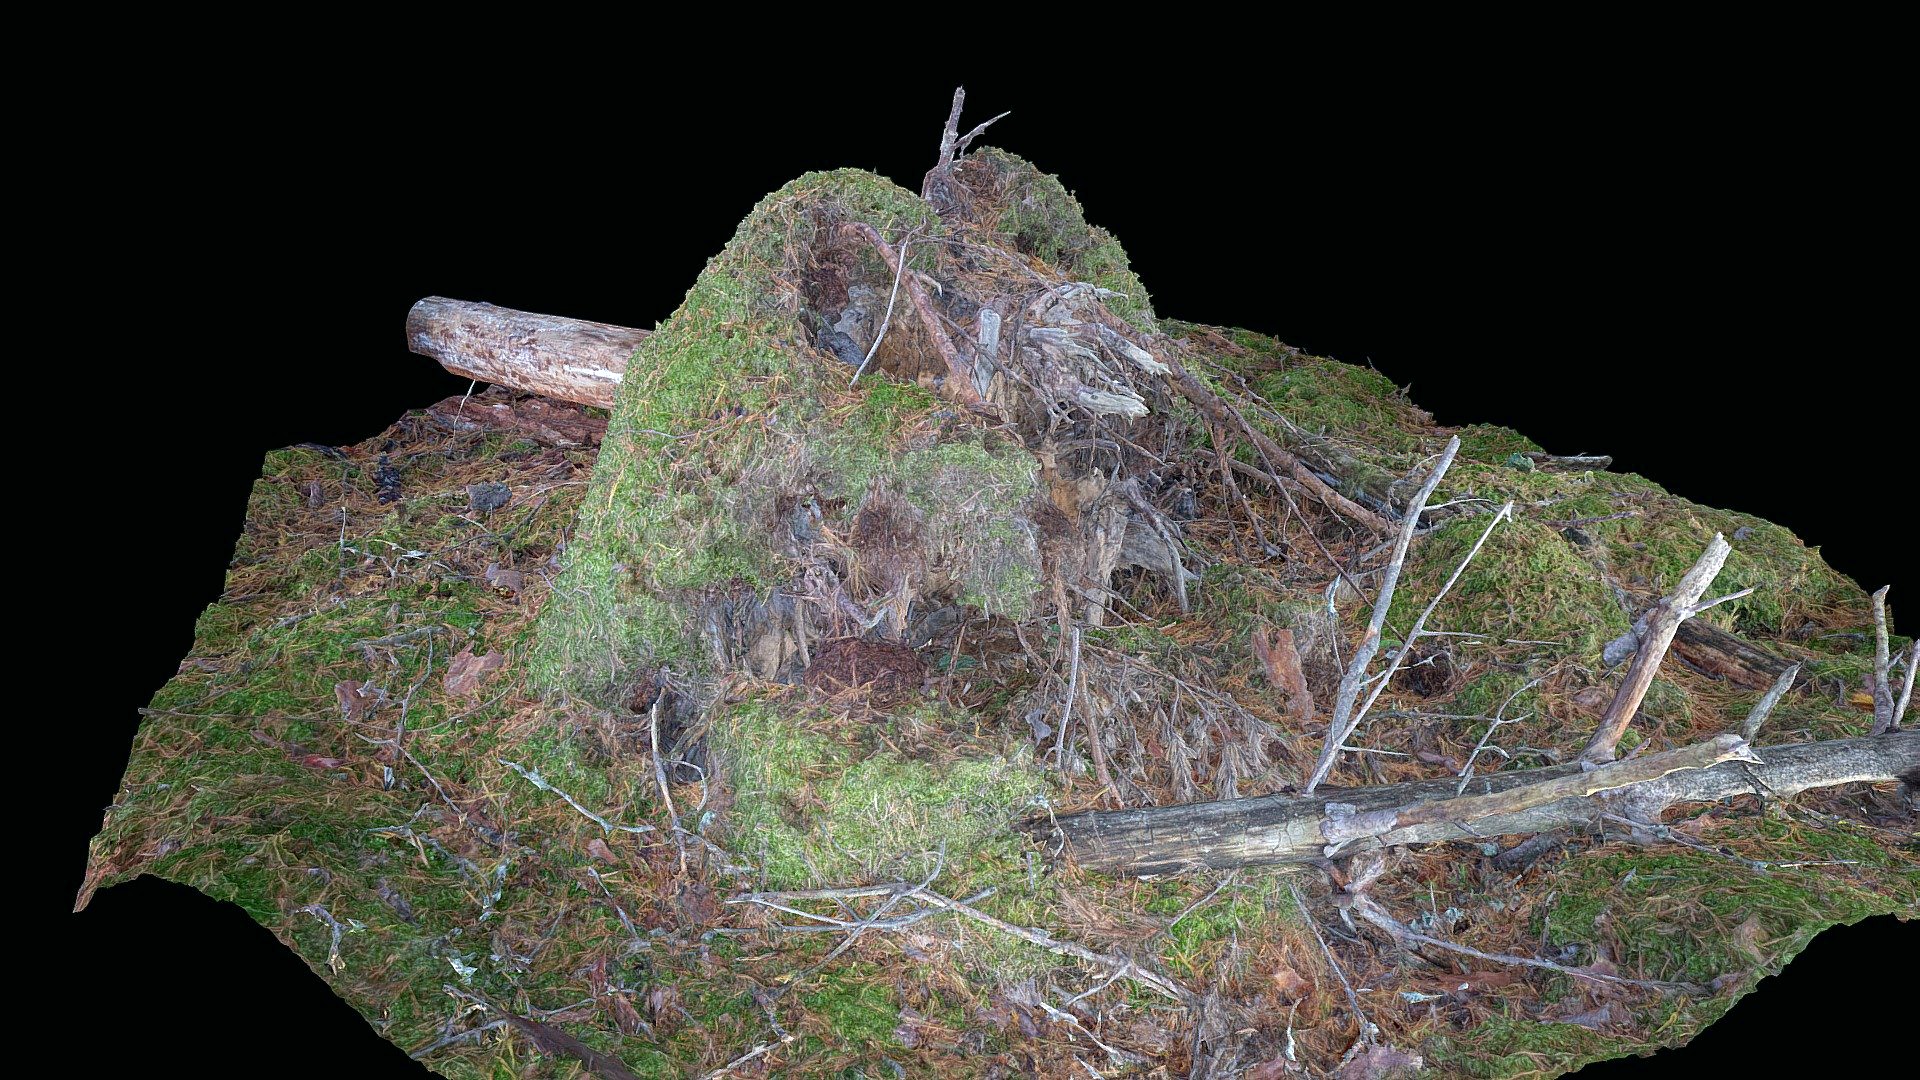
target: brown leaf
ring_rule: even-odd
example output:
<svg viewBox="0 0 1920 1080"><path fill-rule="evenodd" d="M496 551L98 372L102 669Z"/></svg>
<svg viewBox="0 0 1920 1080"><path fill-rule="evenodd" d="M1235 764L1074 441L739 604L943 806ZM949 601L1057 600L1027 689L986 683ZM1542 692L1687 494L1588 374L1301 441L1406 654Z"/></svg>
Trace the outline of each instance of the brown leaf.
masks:
<svg viewBox="0 0 1920 1080"><path fill-rule="evenodd" d="M1581 689L1570 696L1571 703L1583 712L1596 715L1606 708L1613 696L1613 692L1602 686L1592 686Z"/></svg>
<svg viewBox="0 0 1920 1080"><path fill-rule="evenodd" d="M1281 692L1288 713L1293 719L1307 721L1312 719L1314 706L1312 696L1307 687L1293 633L1290 628L1269 629L1263 626L1255 629L1251 639L1253 651L1261 663L1268 682Z"/></svg>
<svg viewBox="0 0 1920 1080"><path fill-rule="evenodd" d="M1766 954L1760 947L1760 940L1764 932L1764 928L1757 915L1750 916L1736 927L1732 937L1734 944L1758 963L1764 964L1767 960Z"/></svg>
<svg viewBox="0 0 1920 1080"><path fill-rule="evenodd" d="M1289 1003L1299 1000L1312 990L1312 984L1289 965L1281 962L1271 976L1274 990L1282 1003Z"/></svg>
<svg viewBox="0 0 1920 1080"><path fill-rule="evenodd" d="M649 991L647 1003L653 1022L661 1036L670 1036L678 1026L682 1010L680 994L676 987L658 986Z"/></svg>
<svg viewBox="0 0 1920 1080"><path fill-rule="evenodd" d="M719 912L719 905L712 888L703 882L693 881L682 886L676 894L676 904L685 918L694 925L705 925L714 921Z"/></svg>
<svg viewBox="0 0 1920 1080"><path fill-rule="evenodd" d="M373 699L361 693L363 685L360 681L351 679L336 683L335 690L336 700L344 719L357 722L366 719L373 709Z"/></svg>
<svg viewBox="0 0 1920 1080"><path fill-rule="evenodd" d="M483 678L503 665L506 657L497 650L491 650L482 656L474 657L470 646L464 648L450 661L445 680L446 691L452 697L470 697L475 695Z"/></svg>
<svg viewBox="0 0 1920 1080"><path fill-rule="evenodd" d="M616 1024L623 1033L633 1035L649 1030L649 1026L622 993L610 993L606 997L614 1016Z"/></svg>
<svg viewBox="0 0 1920 1080"><path fill-rule="evenodd" d="M603 839L595 837L588 841L587 850L590 856L601 861L611 863L616 863L620 860Z"/></svg>
<svg viewBox="0 0 1920 1080"><path fill-rule="evenodd" d="M1596 1009L1566 1017L1558 1022L1585 1027L1597 1031L1605 1031L1614 1024L1610 1004L1604 1004Z"/></svg>
<svg viewBox="0 0 1920 1080"><path fill-rule="evenodd" d="M501 591L518 595L524 584L524 574L520 572L501 568L498 563L489 563L483 575L488 584Z"/></svg>

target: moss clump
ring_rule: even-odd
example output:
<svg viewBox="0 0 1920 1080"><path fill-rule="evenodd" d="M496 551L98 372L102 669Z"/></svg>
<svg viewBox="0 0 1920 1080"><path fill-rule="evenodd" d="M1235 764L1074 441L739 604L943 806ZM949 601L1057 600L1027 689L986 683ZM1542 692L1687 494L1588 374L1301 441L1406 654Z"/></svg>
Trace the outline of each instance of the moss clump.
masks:
<svg viewBox="0 0 1920 1080"><path fill-rule="evenodd" d="M1003 756L971 756L955 761L913 760L837 730L848 722L819 711L793 712L774 700L758 699L735 707L713 727L714 745L723 757L735 802L725 825L735 847L762 867L772 888L794 888L919 877L931 869L934 854L944 848L949 864L961 868L987 848L1020 845L1009 825L1047 786L1024 747Z"/></svg>
<svg viewBox="0 0 1920 1080"><path fill-rule="evenodd" d="M1495 642L1510 638L1540 639L1561 644L1568 653L1595 663L1606 640L1628 629L1628 621L1594 567L1559 532L1537 521L1517 519L1499 524L1429 620L1428 629L1482 635ZM1405 633L1486 529L1487 518L1476 516L1452 520L1413 546L1388 618L1388 627Z"/></svg>
<svg viewBox="0 0 1920 1080"><path fill-rule="evenodd" d="M704 666L692 619L699 589L743 583L762 589L784 578L782 558L767 543L775 485L758 463L790 459L806 444L820 411L821 370L800 325L796 259L831 220L863 221L886 233L914 226L937 228L937 219L919 198L868 172L839 170L802 176L757 204L723 251L708 263L679 309L639 348L618 391L608 430L553 603L542 614L530 672L538 686L607 701L630 671L663 661Z"/></svg>
<svg viewBox="0 0 1920 1080"><path fill-rule="evenodd" d="M1055 176L1044 173L1028 161L1006 151L989 147L969 155L955 171L960 181L985 195L991 219L987 224L1010 242L1016 250L1073 276L1119 294L1108 298L1109 310L1140 329L1150 331L1157 328L1149 295L1133 271L1121 243L1107 230L1087 223L1082 205Z"/></svg>

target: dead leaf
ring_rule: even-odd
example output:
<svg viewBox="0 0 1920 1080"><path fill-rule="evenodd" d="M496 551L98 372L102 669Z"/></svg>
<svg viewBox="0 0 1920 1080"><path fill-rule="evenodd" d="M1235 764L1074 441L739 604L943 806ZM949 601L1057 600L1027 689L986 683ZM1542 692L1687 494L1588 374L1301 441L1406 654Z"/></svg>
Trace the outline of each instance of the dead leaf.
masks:
<svg viewBox="0 0 1920 1080"><path fill-rule="evenodd" d="M499 590L517 595L523 587L525 575L520 572L501 568L498 563L490 563L483 574L488 584Z"/></svg>
<svg viewBox="0 0 1920 1080"><path fill-rule="evenodd" d="M1732 939L1735 946L1748 955L1757 963L1763 964L1768 960L1759 943L1765 929L1757 916L1750 916L1735 928Z"/></svg>
<svg viewBox="0 0 1920 1080"><path fill-rule="evenodd" d="M1312 696L1307 687L1293 633L1290 628L1269 629L1263 626L1255 629L1251 639L1253 651L1261 663L1269 683L1281 692L1288 714L1295 720L1311 720L1314 706Z"/></svg>
<svg viewBox="0 0 1920 1080"><path fill-rule="evenodd" d="M719 912L719 905L712 888L703 882L694 881L687 883L679 889L675 896L676 904L687 921L694 925L707 925L715 920Z"/></svg>
<svg viewBox="0 0 1920 1080"><path fill-rule="evenodd" d="M900 1021L894 1032L895 1039L903 1046L909 1049L914 1049L921 1045L920 1026L924 1021L920 1014L909 1006L902 1006L899 1011Z"/></svg>
<svg viewBox="0 0 1920 1080"><path fill-rule="evenodd" d="M620 861L603 839L597 837L590 840L587 845L587 850L590 856L603 862L614 863Z"/></svg>
<svg viewBox="0 0 1920 1080"><path fill-rule="evenodd" d="M476 658L468 645L450 661L445 680L446 691L452 697L470 697L475 695L484 676L504 666L505 656L496 650L491 650L482 656Z"/></svg>
<svg viewBox="0 0 1920 1080"><path fill-rule="evenodd" d="M359 681L350 679L336 683L335 690L336 700L344 719L351 722L363 721L371 713L374 703L372 697L362 693L363 684Z"/></svg>
<svg viewBox="0 0 1920 1080"><path fill-rule="evenodd" d="M1613 697L1613 692L1602 686L1592 686L1581 689L1570 696L1570 701L1575 707L1586 713L1596 714L1605 709Z"/></svg>
<svg viewBox="0 0 1920 1080"><path fill-rule="evenodd" d="M625 1034L632 1035L650 1031L649 1026L623 994L615 992L606 995L617 1026Z"/></svg>
<svg viewBox="0 0 1920 1080"><path fill-rule="evenodd" d="M1283 963L1277 966L1271 977L1275 992L1282 1003L1290 1003L1299 1000L1312 990L1312 984L1289 965Z"/></svg>

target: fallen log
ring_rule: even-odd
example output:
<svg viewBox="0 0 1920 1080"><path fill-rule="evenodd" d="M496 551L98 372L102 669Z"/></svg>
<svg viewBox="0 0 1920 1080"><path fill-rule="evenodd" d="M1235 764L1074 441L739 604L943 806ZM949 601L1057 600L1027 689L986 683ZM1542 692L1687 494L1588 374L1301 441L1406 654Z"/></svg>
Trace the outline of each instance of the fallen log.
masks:
<svg viewBox="0 0 1920 1080"><path fill-rule="evenodd" d="M433 359L453 373L483 382L586 405L611 408L615 391L635 350L649 337L648 332L620 326L519 311L484 303L429 297L418 301L408 313L406 332L409 350Z"/></svg>
<svg viewBox="0 0 1920 1080"><path fill-rule="evenodd" d="M1310 797L1281 795L1035 818L1023 823L1024 832L1054 839L1081 868L1142 878L1187 870L1313 862L1326 857L1329 846L1340 842L1339 854L1403 845L1531 834L1584 825L1602 811L1601 798L1628 800L1636 816L1645 817L1671 804L1710 801L1746 794L1786 797L1814 788L1857 782L1920 781L1920 732L1892 732L1881 736L1751 749L1754 762L1735 757L1704 768L1685 768L1615 788L1596 778L1633 761L1584 771L1578 763L1475 777L1466 791L1478 799L1536 786L1587 776L1586 787L1603 786L1606 790L1532 805L1523 797L1489 801L1495 812L1473 817L1471 811L1434 821L1432 807L1461 802L1458 777L1321 793ZM1402 824L1374 835L1354 828L1354 823L1395 810ZM1343 835L1357 831L1365 834L1343 842Z"/></svg>
<svg viewBox="0 0 1920 1080"><path fill-rule="evenodd" d="M1750 689L1766 689L1786 670L1790 662L1739 637L1702 620L1692 619L1680 624L1671 647L1673 654L1696 669Z"/></svg>

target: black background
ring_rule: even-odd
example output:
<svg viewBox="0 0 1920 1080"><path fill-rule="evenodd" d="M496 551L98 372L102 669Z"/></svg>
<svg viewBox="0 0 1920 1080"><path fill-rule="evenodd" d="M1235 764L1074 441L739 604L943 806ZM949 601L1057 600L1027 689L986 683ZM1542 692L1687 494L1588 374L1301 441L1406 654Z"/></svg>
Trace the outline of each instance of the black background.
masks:
<svg viewBox="0 0 1920 1080"><path fill-rule="evenodd" d="M1152 42L1031 54L1017 79L965 58L1000 49L863 48L842 28L804 26L781 63L689 41L683 70L657 74L678 46L567 58L588 37L499 39L476 51L423 40L409 53L293 61L276 49L160 62L58 135L68 151L45 166L51 196L80 194L80 210L58 216L49 285L82 298L86 348L54 354L55 387L93 399L75 422L112 461L104 489L61 493L62 535L111 538L86 575L100 602L75 605L72 641L86 641L85 706L62 729L55 890L65 911L142 706L189 649L194 615L215 598L263 451L297 441L351 443L467 384L405 350L401 327L410 303L430 293L647 328L666 316L757 198L807 169L861 165L914 188L932 160L953 81L969 85L968 123L1010 109L989 138L1057 174L1125 245L1160 314L1258 329L1309 350L1379 367L1446 423L1508 423L1557 453L1600 452L1690 498L1783 522L1868 588L1920 589L1894 508L1912 495L1912 347L1897 325L1911 306L1910 234L1883 69L1841 54L1735 48L1711 33L1686 48L1625 45L1576 61L1558 37L1527 53L1352 47L1335 59L1294 40L1257 52ZM150 879L102 892L83 915L49 915L83 1053L104 1070L170 1059L206 1076L419 1072L238 909ZM1775 1066L1829 1064L1899 1030L1878 976L1920 953L1913 927L1886 918L1828 934L1688 1049L1592 1072L1697 1070L1754 1055ZM558 54L552 67L521 68L528 50Z"/></svg>

